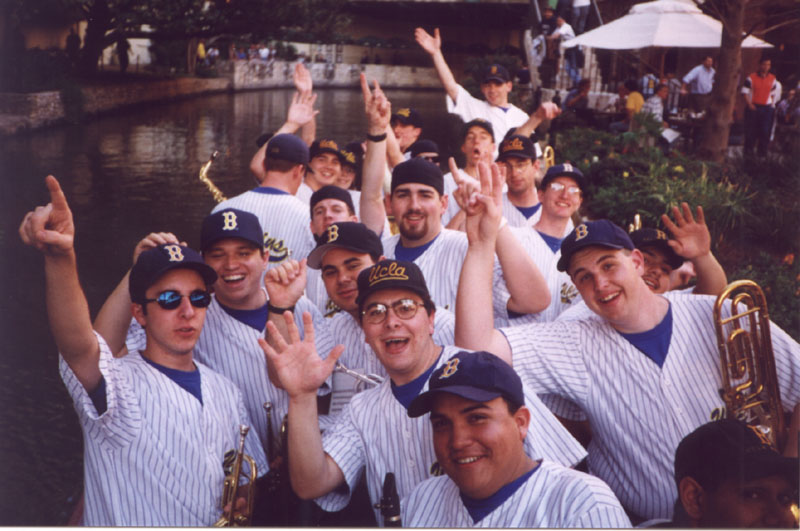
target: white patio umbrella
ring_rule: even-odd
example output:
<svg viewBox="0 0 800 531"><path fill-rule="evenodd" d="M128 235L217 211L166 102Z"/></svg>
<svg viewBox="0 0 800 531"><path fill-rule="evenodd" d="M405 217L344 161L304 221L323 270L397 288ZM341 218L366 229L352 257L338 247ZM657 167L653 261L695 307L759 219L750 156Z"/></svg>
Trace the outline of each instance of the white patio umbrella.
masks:
<svg viewBox="0 0 800 531"><path fill-rule="evenodd" d="M601 49L636 49L651 47L719 48L721 44L722 23L704 13L690 0L657 0L634 5L627 15L563 43L564 48L579 45ZM753 36L748 36L742 43L742 48L768 48L774 46Z"/></svg>

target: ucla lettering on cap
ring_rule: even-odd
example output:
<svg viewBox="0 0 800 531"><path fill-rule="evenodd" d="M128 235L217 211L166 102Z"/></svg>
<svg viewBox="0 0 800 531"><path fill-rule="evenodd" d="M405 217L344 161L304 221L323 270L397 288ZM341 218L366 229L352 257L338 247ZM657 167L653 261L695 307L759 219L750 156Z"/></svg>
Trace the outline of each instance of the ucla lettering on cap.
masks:
<svg viewBox="0 0 800 531"><path fill-rule="evenodd" d="M408 290L417 294L422 298L424 303L433 305L423 274L417 265L412 262L408 262L393 260L383 260L361 272L357 278L358 294L356 301L359 307L359 312L363 309L363 305L368 297L375 292L388 289Z"/></svg>
<svg viewBox="0 0 800 531"><path fill-rule="evenodd" d="M398 110L396 114L397 114L406 118L410 116L411 109L409 108L402 108Z"/></svg>

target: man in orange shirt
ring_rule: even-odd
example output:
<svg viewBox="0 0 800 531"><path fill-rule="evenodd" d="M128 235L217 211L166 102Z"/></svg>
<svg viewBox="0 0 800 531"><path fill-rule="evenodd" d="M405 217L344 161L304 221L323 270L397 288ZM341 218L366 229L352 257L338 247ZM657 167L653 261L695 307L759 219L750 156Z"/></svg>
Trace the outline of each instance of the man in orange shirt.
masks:
<svg viewBox="0 0 800 531"><path fill-rule="evenodd" d="M758 157L766 157L774 115L774 105L779 85L774 74L770 74L771 62L770 58L762 58L757 71L747 76L741 91L745 100L745 154L751 154L757 146Z"/></svg>

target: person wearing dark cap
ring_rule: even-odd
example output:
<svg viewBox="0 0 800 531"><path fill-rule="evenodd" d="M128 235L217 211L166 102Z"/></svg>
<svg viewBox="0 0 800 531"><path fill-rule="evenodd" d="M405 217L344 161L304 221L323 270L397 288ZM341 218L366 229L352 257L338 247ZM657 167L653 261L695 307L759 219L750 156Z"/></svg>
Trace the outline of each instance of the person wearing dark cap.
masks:
<svg viewBox="0 0 800 531"><path fill-rule="evenodd" d="M331 139L316 139L309 148L309 161L304 181L298 189L296 195L302 202L308 202L312 193L325 185L335 185L336 181L341 178L343 156L337 143Z"/></svg>
<svg viewBox="0 0 800 531"><path fill-rule="evenodd" d="M240 424L251 425L238 388L193 358L193 353L210 301L209 288L218 277L193 249L177 244L161 245L140 254L129 275L130 313L146 329L146 348L116 359L101 335L93 331L87 302L78 277L74 245L75 230L70 209L57 180L50 175L46 181L52 202L26 215L19 230L23 242L40 250L44 256L47 306L51 329L60 353L60 373L75 405L84 435L85 495L84 524L94 526L210 526L223 514L220 505L221 488L224 478L223 462L226 451L238 447ZM254 438L245 441L245 451L252 456L262 474L269 470L263 450ZM168 471L175 488L166 488L160 471Z"/></svg>
<svg viewBox="0 0 800 531"><path fill-rule="evenodd" d="M493 125L495 138L503 139L508 131L524 125L531 118L522 110L509 102L509 95L512 89L511 77L506 67L498 64L489 65L481 74L480 87L485 100L480 100L474 97L456 82L452 72L446 62L441 49L442 43L439 28L435 29L433 36L418 26L415 31L415 38L420 47L430 55L446 93L446 100L448 112L458 115L466 122L479 117L488 121ZM554 111L546 106L537 110L533 115L540 114L552 119Z"/></svg>
<svg viewBox="0 0 800 531"><path fill-rule="evenodd" d="M268 268L273 268L289 258L300 260L308 255L314 244L313 239L308 230L310 219L307 205L295 196L302 182L305 167L309 162L309 149L300 138L290 134L280 134L272 137L266 145L265 172L263 179L258 187L222 202L213 209L213 213L232 208L250 212L256 215L264 231L264 244L269 255Z"/></svg>
<svg viewBox="0 0 800 531"><path fill-rule="evenodd" d="M797 457L783 457L767 444L759 430L738 420L722 419L701 426L681 440L675 454L675 478L678 494L673 518L669 527L703 528L798 528L798 478L800 474ZM667 527L662 522L652 527Z"/></svg>
<svg viewBox="0 0 800 531"><path fill-rule="evenodd" d="M367 342L389 376L383 383L355 395L333 426L320 435L316 420L317 413L312 391L330 375L343 349L340 344L325 361L320 360L311 341L295 339L274 349L261 342L269 361L289 395L289 466L294 490L302 499L316 498L316 503L325 510L336 510L345 504L363 471L372 503L379 502L384 475L389 472L396 474L398 496L403 499L418 482L438 473L440 469L433 450L430 424L425 417L411 418L406 413L411 401L425 389L430 374L461 349L437 345L432 338L435 314L433 302L420 269L410 262L383 260L364 270L358 276L357 314ZM526 396L535 420L527 435L525 446L531 458L547 458L571 467L585 452L566 432L534 395ZM334 251L329 248L324 259Z"/></svg>
<svg viewBox="0 0 800 531"><path fill-rule="evenodd" d="M619 502L606 484L594 477L546 460L534 460L525 453L523 444L533 413L526 407L522 382L511 366L490 353L461 351L432 373L426 391L413 400L408 411L409 416L416 417L429 413L436 457L446 475L428 479L417 486L403 504L402 521L406 527L451 528L480 526L494 528L581 528L630 527L630 522Z"/></svg>
<svg viewBox="0 0 800 531"><path fill-rule="evenodd" d="M335 184L341 188L356 191L360 190L361 184L361 174L364 152L360 142L348 142L340 151L342 157L341 161L342 171Z"/></svg>
<svg viewBox="0 0 800 531"><path fill-rule="evenodd" d="M419 157L438 165L440 161L440 151L438 146L434 141L424 139L422 140L418 140L409 147L410 158L415 158Z"/></svg>
<svg viewBox="0 0 800 531"><path fill-rule="evenodd" d="M499 149L498 163L504 164L506 168L506 182L508 190L503 194L503 213L509 224L513 227L535 226L541 216L541 205L537 191L537 182L541 177L542 151L537 142L533 142L527 137L519 135L512 135L503 140Z"/></svg>
<svg viewBox="0 0 800 531"><path fill-rule="evenodd" d="M443 228L442 217L447 208L448 196L444 195L444 181L442 171L437 165L420 158L415 158L397 165L393 170L388 204L400 233L383 239L384 253L389 257L413 262L422 269L437 305L453 309L457 287L457 280L467 243L464 233ZM549 299L543 277L509 231L503 231L497 249L498 264L494 278L495 294L493 307L499 316L507 315L509 310L521 314L539 311L547 306ZM376 233L381 231L386 219L386 206L383 200L381 177L379 171L365 171L361 201L361 221ZM387 101L378 86L372 93L364 80L362 84L370 130L373 134L386 129L387 111L379 112L376 102ZM369 142L365 169L372 164L377 168L385 167L385 141Z"/></svg>
<svg viewBox="0 0 800 531"><path fill-rule="evenodd" d="M398 143L398 147L402 153L407 153L412 144L418 140L422 132L423 124L422 117L418 111L412 108L401 108L392 114L390 124ZM405 155L406 160L411 157Z"/></svg>
<svg viewBox="0 0 800 531"><path fill-rule="evenodd" d="M652 518L671 518L676 491L671 478L673 453L684 436L703 423L722 414L726 406L718 390L723 387L716 336L712 316L716 297L695 295L667 299L651 291L641 278L645 259L624 231L606 219L579 224L563 241L557 268L568 273L595 318L579 321L526 324L500 330L492 330L492 316L485 306L490 303L491 246L494 232L499 224L499 194L494 194L491 201L481 198L480 208L471 211L467 222L479 225L469 232L471 243L462 268L458 297L466 297L456 305L456 343L466 348L488 350L511 362L525 383L539 393L552 393L571 400L585 412L593 431L588 460L589 469L612 488L635 523ZM769 325L783 407L791 412L800 409L800 345L776 325ZM721 314L724 319L731 314L727 304Z"/></svg>
<svg viewBox="0 0 800 531"><path fill-rule="evenodd" d="M455 173L451 166L451 171L444 175L444 189L449 198L447 210L442 218L442 223L450 229L463 230L465 215L461 212L461 208L453 198L453 194L462 180L470 178L478 182L478 163L491 164L494 159L496 150L494 131L491 123L486 120L478 118L465 124L463 128L461 151L465 157L465 166Z"/></svg>
<svg viewBox="0 0 800 531"><path fill-rule="evenodd" d="M275 441L279 440L280 421L286 413L288 401L286 394L271 383L267 375L266 364L257 339L264 337L267 319L273 321L282 333L286 333L282 313L287 308L297 308L297 326L304 330L301 315L304 310L311 313L318 329L315 339L321 351L327 351L335 344L326 332L321 314L307 298L293 295L281 278L293 280L299 275L300 264L290 259L270 271L263 280L268 258L263 245L263 232L256 216L248 212L235 209L226 209L206 216L201 226L200 243L203 260L217 275L206 314L206 320L194 349L194 358L231 380L243 393L245 406L252 420L252 433L268 449L270 437ZM123 310L132 300L124 295L127 282L126 276L103 306L94 324L114 352L141 349L146 345L145 330L137 323L130 323L130 317ZM134 255L161 244L177 243L177 238L172 233L155 233L149 235L138 244ZM264 402L272 404L271 435L263 408Z"/></svg>

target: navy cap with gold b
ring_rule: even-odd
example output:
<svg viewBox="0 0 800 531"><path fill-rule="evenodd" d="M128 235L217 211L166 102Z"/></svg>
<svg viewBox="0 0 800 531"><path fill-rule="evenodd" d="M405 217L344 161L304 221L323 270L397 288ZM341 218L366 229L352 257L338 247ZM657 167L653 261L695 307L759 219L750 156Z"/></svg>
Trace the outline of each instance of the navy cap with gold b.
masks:
<svg viewBox="0 0 800 531"><path fill-rule="evenodd" d="M510 365L495 355L485 351L460 351L432 373L428 383L428 390L415 398L408 407L408 416L418 417L432 410L435 397L442 393L450 393L477 402L486 402L499 397L505 398L514 406L524 405L524 394L521 379Z"/></svg>
<svg viewBox="0 0 800 531"><path fill-rule="evenodd" d="M236 209L230 208L209 214L203 221L201 231L201 252L205 252L211 245L222 239L235 238L244 240L263 250L264 244L263 230L257 217L252 213Z"/></svg>
<svg viewBox="0 0 800 531"><path fill-rule="evenodd" d="M307 257L307 265L313 269L321 269L323 256L332 248L342 248L356 252L369 254L377 260L383 253L383 247L379 236L362 223L354 222L337 222L330 225L319 237L317 245Z"/></svg>
<svg viewBox="0 0 800 531"><path fill-rule="evenodd" d="M557 264L557 269L562 272L568 269L572 256L578 251L586 247L593 246L607 247L613 249L623 249L634 250L634 245L627 233L609 220L586 221L577 226L561 243L561 256Z"/></svg>
<svg viewBox="0 0 800 531"><path fill-rule="evenodd" d="M424 302L430 301L430 295L423 274L417 265L411 262L392 260L383 260L368 268L362 270L357 279L358 293L356 301L360 312L363 308L363 304L370 295L375 292L390 289L398 289L409 290L421 296Z"/></svg>
<svg viewBox="0 0 800 531"><path fill-rule="evenodd" d="M129 277L129 293L132 301L139 304L144 304L146 298L145 291L166 273L174 269L190 269L199 273L208 287L217 280L217 274L212 268L205 264L201 256L194 250L188 247L176 244L163 244L152 249L142 252L131 270Z"/></svg>

